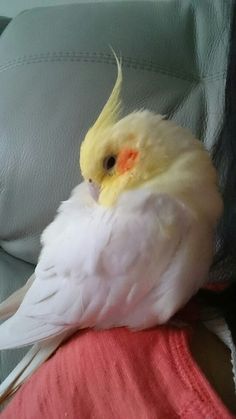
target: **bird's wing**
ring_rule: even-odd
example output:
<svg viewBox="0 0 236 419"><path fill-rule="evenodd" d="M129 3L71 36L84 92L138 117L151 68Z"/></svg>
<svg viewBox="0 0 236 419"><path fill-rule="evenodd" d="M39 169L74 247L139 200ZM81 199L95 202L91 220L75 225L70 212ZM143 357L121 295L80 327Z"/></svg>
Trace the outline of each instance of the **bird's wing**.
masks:
<svg viewBox="0 0 236 419"><path fill-rule="evenodd" d="M138 260L136 266L136 276L137 280L134 284L131 295L139 303L132 306L127 315L125 324L134 329L140 329L167 322L198 290L207 280L214 250L214 230L211 223L200 213L195 211L179 199L166 194L150 195L142 205L138 203L139 198L138 193L133 204L137 204L143 213L141 217L140 212L134 212L140 216L137 221L140 225L139 233L132 226L134 240L130 244L136 247L136 255ZM111 263L110 268L117 266L122 255L122 250L118 253L116 245L116 256L117 264ZM150 258L144 259L145 250L150 251ZM148 247L142 248L142 243L149 243ZM148 227L149 220L154 221L156 216L157 223L151 222ZM148 228L153 230L153 234L148 234ZM143 273L142 269L143 265L147 268ZM135 253L131 251L130 256L134 257ZM148 287L144 293L142 287ZM142 276L138 282L140 271Z"/></svg>
<svg viewBox="0 0 236 419"><path fill-rule="evenodd" d="M122 325L138 328L132 324L133 320L129 321L130 313L136 313L147 296L160 286L164 274L168 269L188 233L192 223L196 216L187 206L177 199L166 194L157 194L150 191L139 189L124 194L120 200L109 241L101 256L103 267L108 276L114 279L105 303L98 316L96 326L100 328ZM140 329L145 326L140 319ZM148 308L146 308L145 316L148 316ZM159 321L156 316L156 325Z"/></svg>
<svg viewBox="0 0 236 419"><path fill-rule="evenodd" d="M165 195L156 196L152 193L129 193L114 210L102 208L96 204L77 210L73 196L64 207L54 222L54 233L57 238L48 240L43 249L36 271L36 278L15 315L0 326L0 349L28 345L58 334L75 327L80 328L91 326L103 327L119 325L120 319L138 303L152 288L170 262L189 223L186 208L175 200ZM59 227L57 231L56 222Z"/></svg>
<svg viewBox="0 0 236 419"><path fill-rule="evenodd" d="M28 279L24 286L19 289L13 293L6 299L2 302L0 304L0 321L13 315L17 310L22 302L23 298L25 297L26 293L32 284L34 280L35 276L33 273Z"/></svg>
<svg viewBox="0 0 236 419"><path fill-rule="evenodd" d="M60 331L67 326L61 320L60 324L52 321L52 317L63 314L65 299L70 305L70 297L75 296L78 290L77 282L68 280L68 270L73 263L74 256L74 266L79 265L81 260L85 259L86 253L85 249L83 245L86 241L86 225L89 224L91 214L95 205L88 191L86 184L82 183L74 189L69 200L62 203L54 220L45 230L42 235L43 248L34 275L34 281L29 281L26 286L19 290L2 303L0 307L2 314L2 318L6 317L15 307L17 312L0 326L0 350L13 347L22 346L36 342L48 336L55 335L62 332ZM83 250L78 253L78 259L76 253L79 247ZM77 249L75 243L78 236L79 237ZM77 271L79 278L81 270L79 268ZM65 281L67 286L63 288ZM45 314L49 316L45 320ZM89 256L87 260L92 260ZM75 263L76 258L79 261ZM73 221L75 225L74 229Z"/></svg>

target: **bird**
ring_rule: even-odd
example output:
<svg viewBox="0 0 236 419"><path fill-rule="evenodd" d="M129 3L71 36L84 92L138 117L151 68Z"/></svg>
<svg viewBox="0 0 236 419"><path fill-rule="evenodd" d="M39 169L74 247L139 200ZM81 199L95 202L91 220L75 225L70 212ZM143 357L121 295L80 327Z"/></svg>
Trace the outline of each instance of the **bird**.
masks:
<svg viewBox="0 0 236 419"><path fill-rule="evenodd" d="M120 61L115 55L117 66L117 78L111 93L100 114L85 136L80 149L80 165L83 181L73 191L68 200L62 202L54 219L43 232L41 238L42 248L35 271L23 288L17 291L0 305L0 317L7 319L0 325L0 350L32 345L31 349L0 386L0 402L12 395L35 370L55 352L57 348L75 332L86 328L105 329L116 327L127 327L133 331L154 327L168 322L206 282L214 253L216 227L223 209L222 199L219 191L217 175L209 154L202 143L187 129L161 115L146 109L136 110L124 116L121 96L122 78L122 69Z"/></svg>

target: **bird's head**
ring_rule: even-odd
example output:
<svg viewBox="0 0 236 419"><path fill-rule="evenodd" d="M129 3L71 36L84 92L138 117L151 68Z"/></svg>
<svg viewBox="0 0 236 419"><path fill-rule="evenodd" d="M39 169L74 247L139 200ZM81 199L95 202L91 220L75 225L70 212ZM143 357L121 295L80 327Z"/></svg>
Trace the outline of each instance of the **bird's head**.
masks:
<svg viewBox="0 0 236 419"><path fill-rule="evenodd" d="M121 66L117 59L118 71L118 76L112 92L100 115L88 132L81 146L80 157L80 167L84 179L90 183L91 192L101 205L108 206L114 205L122 192L141 186L155 177L165 172L184 150L196 142L190 132L165 119L161 116L146 110L134 112L119 120L121 111L120 91L122 80Z"/></svg>

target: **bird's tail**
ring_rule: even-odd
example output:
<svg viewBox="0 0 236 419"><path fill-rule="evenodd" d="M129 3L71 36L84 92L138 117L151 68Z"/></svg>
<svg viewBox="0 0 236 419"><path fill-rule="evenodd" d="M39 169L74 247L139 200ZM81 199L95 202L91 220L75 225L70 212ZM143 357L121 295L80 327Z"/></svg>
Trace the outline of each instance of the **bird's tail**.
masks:
<svg viewBox="0 0 236 419"><path fill-rule="evenodd" d="M0 304L0 321L5 319L13 315L18 309L26 293L32 284L35 278L35 274L32 274L24 286L15 292L9 297Z"/></svg>
<svg viewBox="0 0 236 419"><path fill-rule="evenodd" d="M53 338L45 340L46 341L34 345L25 356L18 364L15 368L0 385L0 405L7 399L12 396L25 381L25 380L31 376L33 372L37 370L41 364L47 360L55 351L61 343L65 338L67 334L63 334Z"/></svg>

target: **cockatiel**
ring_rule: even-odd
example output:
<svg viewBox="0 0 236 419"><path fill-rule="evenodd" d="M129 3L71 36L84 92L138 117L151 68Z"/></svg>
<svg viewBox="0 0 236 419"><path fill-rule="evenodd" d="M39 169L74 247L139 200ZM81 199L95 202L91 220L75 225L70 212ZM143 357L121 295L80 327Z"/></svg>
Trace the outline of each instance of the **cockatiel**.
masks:
<svg viewBox="0 0 236 419"><path fill-rule="evenodd" d="M167 322L206 281L214 250L214 233L217 221L222 211L222 201L218 190L216 172L204 147L189 131L162 117L147 110L134 112L120 120L121 103L120 94L122 79L121 66L117 60L118 74L113 91L96 122L88 132L81 146L80 164L84 182L76 187L68 201L62 203L55 219L42 234L42 249L34 275L25 286L0 306L2 316L13 315L0 326L0 350L34 344L31 350L0 387L2 400L16 390L19 386L38 366L52 354L61 343L77 330L90 327L99 329L126 326L131 329L143 329Z"/></svg>

